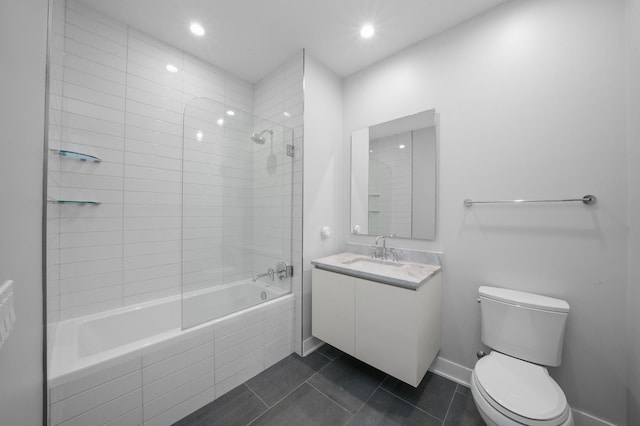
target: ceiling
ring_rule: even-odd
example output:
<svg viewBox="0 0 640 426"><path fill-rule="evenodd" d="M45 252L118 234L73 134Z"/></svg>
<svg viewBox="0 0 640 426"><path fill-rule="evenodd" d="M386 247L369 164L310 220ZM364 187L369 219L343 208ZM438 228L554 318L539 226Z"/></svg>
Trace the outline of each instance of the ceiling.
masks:
<svg viewBox="0 0 640 426"><path fill-rule="evenodd" d="M256 82L290 58L302 48L343 78L409 46L509 0L261 0L79 0L116 19L220 67L250 82ZM365 23L371 23L377 28L374 37L366 40L359 37L359 29ZM206 29L204 37L193 37L188 28L191 21L197 21Z"/></svg>

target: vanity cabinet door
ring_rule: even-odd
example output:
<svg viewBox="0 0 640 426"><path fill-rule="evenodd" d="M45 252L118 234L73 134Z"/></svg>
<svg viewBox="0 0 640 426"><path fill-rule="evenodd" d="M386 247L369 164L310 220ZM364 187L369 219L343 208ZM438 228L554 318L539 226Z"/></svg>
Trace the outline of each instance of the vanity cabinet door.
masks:
<svg viewBox="0 0 640 426"><path fill-rule="evenodd" d="M439 273L430 279L417 290L411 290L360 279L356 279L355 352L357 358L415 387L420 383L437 354L440 348L441 306L441 277Z"/></svg>
<svg viewBox="0 0 640 426"><path fill-rule="evenodd" d="M351 355L355 355L355 291L354 278L344 275L334 273L315 268L312 271L312 335Z"/></svg>
<svg viewBox="0 0 640 426"><path fill-rule="evenodd" d="M415 305L416 291L390 286L356 278L356 344L355 350L357 358L384 371L401 380L416 386L416 356L417 352L416 331L417 324L413 307Z"/></svg>

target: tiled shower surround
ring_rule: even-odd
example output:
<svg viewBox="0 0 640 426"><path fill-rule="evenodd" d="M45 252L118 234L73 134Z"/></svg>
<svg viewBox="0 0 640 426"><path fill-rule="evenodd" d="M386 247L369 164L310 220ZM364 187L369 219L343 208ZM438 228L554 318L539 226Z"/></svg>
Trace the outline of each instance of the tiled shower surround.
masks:
<svg viewBox="0 0 640 426"><path fill-rule="evenodd" d="M265 270L282 259L279 253L293 243L293 268L301 270L302 151L303 57L302 51L254 85L74 1L54 1L50 78L49 148L84 152L102 158L102 163L84 162L49 155L48 194L51 198L101 201L100 206L48 205L47 238L47 302L49 323L180 293L181 279L182 220L185 216L183 277L190 288L235 281ZM249 112L292 130L274 133L274 144L257 145L239 138L233 131L205 132L201 138L186 133L183 181L182 116L185 106L195 97L212 98L215 102L196 100L188 108L205 106L217 114L216 105ZM282 155L286 142L298 147L295 159ZM179 68L177 73L168 72L165 66L170 63ZM293 288L300 288L300 276L294 276ZM292 184L294 197L284 196ZM192 204L182 210L183 197ZM272 152L277 158L277 164L269 163Z"/></svg>
<svg viewBox="0 0 640 426"><path fill-rule="evenodd" d="M49 149L83 152L103 159L98 163L62 158L51 151L48 157L48 195L51 199L100 201L100 206L47 204L47 303L49 324L181 293L181 285L191 290L249 278L285 259L294 265L293 292L301 292L302 234L303 51L254 84L248 82L74 1L54 0L50 64ZM300 313L289 296L243 313L192 329L184 336L129 361L68 382L57 381L50 390L50 424L148 424L167 425L216 398L290 354L294 347L300 347ZM251 131L274 130L272 144L269 135L261 146L250 142ZM294 159L283 154L287 144L293 144L296 152ZM183 112L188 105L183 149ZM179 70L172 74L165 65L172 64Z"/></svg>

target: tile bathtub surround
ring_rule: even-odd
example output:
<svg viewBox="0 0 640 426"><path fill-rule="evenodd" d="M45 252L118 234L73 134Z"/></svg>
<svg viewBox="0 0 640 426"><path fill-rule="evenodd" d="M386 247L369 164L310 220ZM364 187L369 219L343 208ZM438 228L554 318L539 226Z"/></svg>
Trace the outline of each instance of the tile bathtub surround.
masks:
<svg viewBox="0 0 640 426"><path fill-rule="evenodd" d="M182 182L182 113L186 104L198 95L251 112L257 104L261 114L268 114L277 123L292 127L301 126L302 84L302 55L298 55L256 86L103 15L76 1L56 0L54 4L49 142L50 148L74 150L101 157L102 163L87 163L49 155L48 194L56 199L81 199L102 201L100 206L48 206L48 320L53 322L175 294L181 290L182 183L188 203L185 214L193 218L185 231L185 280L191 287L227 282L250 276L265 265L262 249L254 256L253 247L262 247L274 233L282 237L276 245L281 248L292 230L279 223L279 228L263 227L254 236L256 214L268 221L276 216L291 220L292 202L279 197L253 202L255 190L281 189L285 182L293 181L291 172L280 167L270 183L260 177L252 162L254 156L265 155L256 162L264 167L269 151L259 150L248 140L240 146L234 131L216 132L213 124L200 140L186 135L184 156L186 175ZM203 163L214 155L223 160L206 169ZM168 62L179 68L177 74L166 71ZM293 142L301 145L301 131ZM228 190L220 191L223 179ZM268 182L269 188L256 186Z"/></svg>
<svg viewBox="0 0 640 426"><path fill-rule="evenodd" d="M485 424L476 409L469 389L429 372L418 388L411 387L325 344L317 351L304 358L294 355L289 356L257 376L234 389L226 395L177 422L176 426L253 425L311 424L326 425L377 425L381 424L412 425L480 426Z"/></svg>
<svg viewBox="0 0 640 426"><path fill-rule="evenodd" d="M237 399L236 393L226 394L247 380L284 359L291 353L292 335L293 301L291 296L274 303L181 336L164 346L95 373L52 387L49 392L51 426L136 425L169 425L175 422L219 397L223 407L226 401ZM288 350L279 350L285 346Z"/></svg>

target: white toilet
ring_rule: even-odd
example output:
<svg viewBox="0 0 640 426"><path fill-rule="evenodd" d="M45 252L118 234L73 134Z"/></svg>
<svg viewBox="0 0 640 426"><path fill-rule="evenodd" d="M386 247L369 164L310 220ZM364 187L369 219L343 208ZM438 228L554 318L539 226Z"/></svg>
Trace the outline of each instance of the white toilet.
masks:
<svg viewBox="0 0 640 426"><path fill-rule="evenodd" d="M471 388L475 403L482 417L489 426L515 426L528 425L551 426L574 426L573 416L562 389L549 375L545 366L560 366L565 326L570 306L565 301L544 296L501 288L482 286L478 289L481 307L482 341L494 350L478 361L472 373Z"/></svg>

